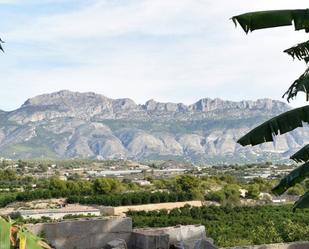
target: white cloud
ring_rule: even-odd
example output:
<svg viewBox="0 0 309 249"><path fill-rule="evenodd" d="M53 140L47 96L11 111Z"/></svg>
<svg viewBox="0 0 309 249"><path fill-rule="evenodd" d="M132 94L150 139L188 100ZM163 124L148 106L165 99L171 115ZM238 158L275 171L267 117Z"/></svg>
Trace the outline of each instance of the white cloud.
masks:
<svg viewBox="0 0 309 249"><path fill-rule="evenodd" d="M202 97L218 97L236 100L269 97L280 99L281 95L291 83L304 69L304 64L294 61L281 52L286 48L307 38L303 32L293 32L293 27L259 31L246 35L240 28L235 29L229 18L234 15L253 10L288 8L307 8L307 1L301 0L294 2L286 0L235 1L223 0L214 1L206 0L113 0L92 1L82 8L59 14L54 14L42 17L38 15L29 16L29 20L23 24L17 23L15 27L3 35L8 40L6 56L0 58L2 80L6 85L7 93L0 93L1 104L8 100L9 106L15 107L27 97L41 93L65 89L84 91L95 91L111 97L130 97L139 102L152 98L164 101L171 101L191 103ZM17 44L14 48L10 48L10 42ZM26 64L19 63L27 60Z"/></svg>
<svg viewBox="0 0 309 249"><path fill-rule="evenodd" d="M159 0L155 1L151 0L136 1L136 0L122 1L116 4L117 1L110 1L100 0L82 9L63 14L56 14L38 18L34 20L32 19L27 23L16 30L6 35L15 39L46 40L64 38L79 38L90 37L117 36L128 32L155 35L187 35L191 33L200 33L206 24L207 16L207 10L205 5L202 1L194 0L176 0L165 1Z"/></svg>
<svg viewBox="0 0 309 249"><path fill-rule="evenodd" d="M27 1L23 0L0 0L0 4L14 5L19 4L19 5L22 4L27 4L40 3L40 4L49 3L65 2L68 0L25 0Z"/></svg>
<svg viewBox="0 0 309 249"><path fill-rule="evenodd" d="M22 1L18 0L0 0L0 4L15 4Z"/></svg>
<svg viewBox="0 0 309 249"><path fill-rule="evenodd" d="M293 8L304 8L308 6L306 0L300 0L296 3L289 0L262 0L254 2L250 1L237 0L232 3L227 0L219 0L217 1L205 0L130 0L126 1L118 0L96 0L83 5L84 7L64 13L45 16L29 16L29 21L23 25L19 23L17 28L6 34L10 39L45 40L51 41L63 38L72 39L77 39L93 37L118 36L129 33L151 35L185 35L183 36L203 34L212 30L218 29L218 33L227 30L221 30L223 24L227 24L230 17L243 12L248 11L264 9ZM4 2L19 2L19 0L0 0Z"/></svg>

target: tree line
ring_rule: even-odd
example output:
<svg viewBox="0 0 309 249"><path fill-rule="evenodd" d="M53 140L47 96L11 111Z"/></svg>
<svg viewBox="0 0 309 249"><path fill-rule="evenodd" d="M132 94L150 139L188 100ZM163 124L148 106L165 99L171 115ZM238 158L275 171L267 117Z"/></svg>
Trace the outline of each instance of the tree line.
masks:
<svg viewBox="0 0 309 249"><path fill-rule="evenodd" d="M176 192L172 193L166 192L130 192L132 193L117 194L103 195L81 196L76 195L67 197L67 203L93 204L109 206L120 206L135 205L155 203L178 202L189 201L193 200L192 194L187 192Z"/></svg>
<svg viewBox="0 0 309 249"><path fill-rule="evenodd" d="M0 207L4 207L10 203L17 201L31 201L40 199L61 198L67 198L68 203L92 204L113 206L130 205L154 203L160 203L182 201L187 201L196 199L193 189L191 191L185 182L183 183L186 187L178 189L177 191L171 191L167 190L163 191L152 190L144 191L134 183L130 182L120 182L119 180L111 178L98 178L91 181L81 180L71 181L73 180L65 181L61 180L53 176L52 178L39 182L37 188L33 189L25 189L25 191L15 192L4 192L0 193Z"/></svg>

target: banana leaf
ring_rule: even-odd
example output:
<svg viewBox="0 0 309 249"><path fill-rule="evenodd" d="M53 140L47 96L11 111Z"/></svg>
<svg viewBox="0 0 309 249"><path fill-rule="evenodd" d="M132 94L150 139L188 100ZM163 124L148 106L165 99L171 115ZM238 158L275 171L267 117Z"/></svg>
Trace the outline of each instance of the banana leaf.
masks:
<svg viewBox="0 0 309 249"><path fill-rule="evenodd" d="M293 209L294 213L296 209L301 209L308 208L309 206L309 192L307 192L302 196L294 203Z"/></svg>
<svg viewBox="0 0 309 249"><path fill-rule="evenodd" d="M309 32L309 9L300 9L298 10L274 10L253 12L247 13L240 15L232 17L233 22L234 22L236 26L238 22L246 33L256 30L261 29L292 25L294 23L295 30L299 30L303 29L307 32Z"/></svg>
<svg viewBox="0 0 309 249"><path fill-rule="evenodd" d="M1 43L5 43L4 42L0 37L0 49L3 53L4 51L4 50Z"/></svg>
<svg viewBox="0 0 309 249"><path fill-rule="evenodd" d="M309 41L305 41L307 42L301 43L295 46L288 49L284 50L284 52L293 57L294 60L296 58L300 60L305 60L307 62L309 54Z"/></svg>
<svg viewBox="0 0 309 249"><path fill-rule="evenodd" d="M11 247L10 237L11 229L11 224L4 219L0 217L0 249L10 249Z"/></svg>
<svg viewBox="0 0 309 249"><path fill-rule="evenodd" d="M21 229L18 234L19 239L20 241L20 245L25 245L25 248L28 249L28 248L35 249L40 249L51 248L49 247L44 247L42 246L40 238L37 237L26 230L22 229Z"/></svg>
<svg viewBox="0 0 309 249"><path fill-rule="evenodd" d="M255 128L245 135L236 142L244 146L252 144L252 146L260 144L266 142L274 141L273 136L286 133L295 129L299 127L303 127L303 122L309 123L309 105L291 110L277 116L267 121Z"/></svg>
<svg viewBox="0 0 309 249"><path fill-rule="evenodd" d="M309 160L309 145L307 145L305 146L297 152L290 157L290 159L294 160L296 162L305 162Z"/></svg>
<svg viewBox="0 0 309 249"><path fill-rule="evenodd" d="M26 247L27 239L25 235L20 235L19 238L19 249L26 249Z"/></svg>
<svg viewBox="0 0 309 249"><path fill-rule="evenodd" d="M298 183L302 182L305 178L309 177L309 162L306 163L300 166L292 171L286 176L282 179L278 185L272 189L272 191L275 195L279 195L283 194L286 190Z"/></svg>
<svg viewBox="0 0 309 249"><path fill-rule="evenodd" d="M282 97L284 98L287 94L287 100L289 103L290 99L292 99L297 96L298 92L305 92L307 102L309 99L309 67L305 72L305 73L300 76L289 88L284 94Z"/></svg>

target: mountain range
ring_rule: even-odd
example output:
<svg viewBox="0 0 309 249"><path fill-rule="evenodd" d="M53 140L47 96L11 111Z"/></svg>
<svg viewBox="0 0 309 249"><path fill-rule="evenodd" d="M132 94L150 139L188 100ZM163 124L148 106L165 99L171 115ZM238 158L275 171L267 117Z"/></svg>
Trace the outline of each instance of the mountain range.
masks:
<svg viewBox="0 0 309 249"><path fill-rule="evenodd" d="M171 159L176 160L183 160L198 163L236 163L272 160L286 160L290 154L297 150L309 140L309 130L302 128L295 130L288 134L277 137L276 144L268 143L253 147L242 147L236 143L237 139L255 126L272 117L290 109L288 105L280 101L268 99L251 100L238 102L207 98L201 99L190 105L179 103L161 103L151 99L144 104L136 104L132 99L112 99L92 92L82 93L65 90L49 94L40 95L29 99L19 108L10 112L0 111L0 157L11 158L79 158L106 159L159 160Z"/></svg>

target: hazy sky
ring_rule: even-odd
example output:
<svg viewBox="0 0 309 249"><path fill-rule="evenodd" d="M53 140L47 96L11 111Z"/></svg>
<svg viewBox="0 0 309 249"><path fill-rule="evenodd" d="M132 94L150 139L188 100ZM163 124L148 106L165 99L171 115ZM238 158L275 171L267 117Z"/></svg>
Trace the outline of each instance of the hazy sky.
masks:
<svg viewBox="0 0 309 249"><path fill-rule="evenodd" d="M308 0L260 0L256 1L240 0L64 0L0 0L0 37L6 41L5 47L6 53L0 54L1 74L0 109L11 110L20 106L27 98L40 94L66 89L83 92L92 91L114 98L128 97L140 104L151 98L161 101L192 103L201 98L207 97L233 100L254 99L268 97L280 100L282 94L289 86L306 68L303 62L294 61L281 51L289 47L305 40L309 35L302 31L298 32L293 31L293 27L257 31L247 35L239 28L235 29L234 24L229 20L231 16L249 11L269 9L304 8L309 7ZM302 104L305 97L300 96L297 105Z"/></svg>

